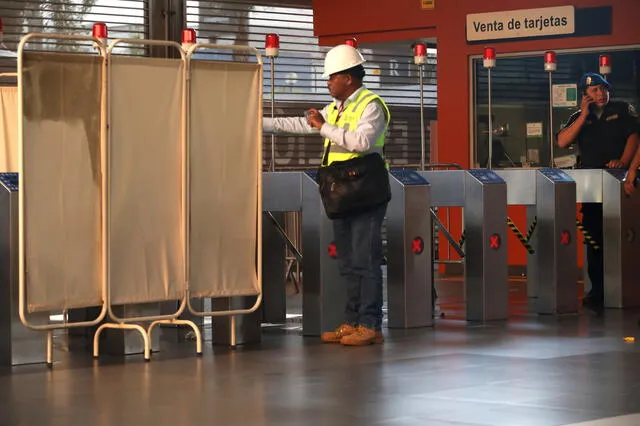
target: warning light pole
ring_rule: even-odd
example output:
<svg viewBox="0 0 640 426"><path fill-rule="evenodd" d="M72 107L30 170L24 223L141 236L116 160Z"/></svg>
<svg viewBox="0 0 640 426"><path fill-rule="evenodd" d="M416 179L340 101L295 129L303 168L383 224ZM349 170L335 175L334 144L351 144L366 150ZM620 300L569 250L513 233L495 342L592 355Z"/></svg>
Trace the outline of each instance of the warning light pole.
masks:
<svg viewBox="0 0 640 426"><path fill-rule="evenodd" d="M491 74L492 69L496 67L496 52L494 47L487 47L484 49L483 62L483 67L488 71L488 165L487 169L492 169L493 143L493 130L492 107L492 97Z"/></svg>
<svg viewBox="0 0 640 426"><path fill-rule="evenodd" d="M414 46L414 63L418 65L419 73L419 92L420 114L420 125L421 147L421 155L420 168L423 172L425 170L426 152L426 144L424 120L424 80L423 72L427 57L427 45L424 43L416 43Z"/></svg>
<svg viewBox="0 0 640 426"><path fill-rule="evenodd" d="M271 98L271 102L271 119L273 120L275 113L275 59L279 54L280 43L278 34L271 33L266 35L265 42L265 52L270 61ZM275 134L271 133L271 172L275 171Z"/></svg>
<svg viewBox="0 0 640 426"><path fill-rule="evenodd" d="M552 75L557 69L557 57L555 52L551 51L546 51L544 57L544 69L548 72L549 90L549 135L550 157L550 167L554 168L554 141L553 118L553 80Z"/></svg>

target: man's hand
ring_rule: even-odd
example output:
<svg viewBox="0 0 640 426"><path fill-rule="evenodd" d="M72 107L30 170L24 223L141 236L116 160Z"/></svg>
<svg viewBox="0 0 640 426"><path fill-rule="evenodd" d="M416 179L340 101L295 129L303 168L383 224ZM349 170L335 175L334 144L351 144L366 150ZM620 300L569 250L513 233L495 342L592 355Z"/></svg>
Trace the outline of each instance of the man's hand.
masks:
<svg viewBox="0 0 640 426"><path fill-rule="evenodd" d="M625 178L624 188L625 192L627 195L631 195L634 193L635 189L635 183L637 175L637 171L635 170L629 170L626 177Z"/></svg>
<svg viewBox="0 0 640 426"><path fill-rule="evenodd" d="M305 115L307 119L308 124L313 128L318 129L320 129L325 122L324 118L323 117L319 111L315 109L311 109L307 111L306 111Z"/></svg>
<svg viewBox="0 0 640 426"><path fill-rule="evenodd" d="M607 168L624 168L626 167L625 163L620 160L610 160L606 165Z"/></svg>
<svg viewBox="0 0 640 426"><path fill-rule="evenodd" d="M590 105L594 102L594 99L589 96L585 95L584 95L581 100L580 108L581 112L581 115L585 115L585 116L590 113L590 108L589 110Z"/></svg>

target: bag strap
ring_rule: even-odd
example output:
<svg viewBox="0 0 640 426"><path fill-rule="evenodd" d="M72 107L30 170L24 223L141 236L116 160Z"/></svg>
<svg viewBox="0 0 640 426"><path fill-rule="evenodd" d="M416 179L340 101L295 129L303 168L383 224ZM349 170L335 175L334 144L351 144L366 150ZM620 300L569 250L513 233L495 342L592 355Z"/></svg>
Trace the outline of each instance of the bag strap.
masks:
<svg viewBox="0 0 640 426"><path fill-rule="evenodd" d="M328 164L328 158L331 148L331 143L330 140L325 149L322 160L322 166L327 166Z"/></svg>

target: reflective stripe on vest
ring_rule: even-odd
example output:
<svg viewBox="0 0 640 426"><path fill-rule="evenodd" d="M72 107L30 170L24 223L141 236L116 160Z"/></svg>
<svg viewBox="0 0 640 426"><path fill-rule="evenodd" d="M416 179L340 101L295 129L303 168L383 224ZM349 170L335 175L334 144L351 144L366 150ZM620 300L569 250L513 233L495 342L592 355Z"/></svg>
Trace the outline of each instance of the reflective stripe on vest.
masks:
<svg viewBox="0 0 640 426"><path fill-rule="evenodd" d="M338 110L335 102L329 106L328 111L327 122L341 128L347 130L356 129L359 121L366 107L370 102L377 101L383 107L386 117L386 124L385 129L368 151L364 152L354 152L332 142L328 139L325 139L324 146L326 152L327 144L331 144L329 155L327 161L327 166L334 161L344 161L368 154L376 152L383 156L383 151L387 129L390 122L390 113L387 106L379 96L365 88L361 90L357 97L351 102L341 114L337 123L338 115Z"/></svg>

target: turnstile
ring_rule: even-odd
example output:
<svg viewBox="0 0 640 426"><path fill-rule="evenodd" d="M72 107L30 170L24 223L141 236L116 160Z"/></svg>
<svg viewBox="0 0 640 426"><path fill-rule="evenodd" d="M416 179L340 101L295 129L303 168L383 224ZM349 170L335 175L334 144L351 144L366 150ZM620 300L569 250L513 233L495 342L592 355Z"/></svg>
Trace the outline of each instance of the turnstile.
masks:
<svg viewBox="0 0 640 426"><path fill-rule="evenodd" d="M596 170L579 169L566 171L577 183L577 203L603 203L603 242L600 242L604 251L604 279L605 307L612 308L627 308L640 306L640 288L637 284L637 269L635 264L637 255L640 250L640 243L637 236L640 231L640 195L634 195L629 197L624 193L623 182L625 171L616 169ZM585 283L589 280L585 272ZM587 266L585 258L585 271Z"/></svg>
<svg viewBox="0 0 640 426"><path fill-rule="evenodd" d="M282 319L286 310L284 280L284 242L281 229L276 231L282 212L302 211L302 251L304 255L303 274L303 334L308 335L318 335L322 332L334 329L344 320L344 309L346 302L346 284L339 271L338 252L333 239L333 225L326 215L317 186L315 170L305 172L272 172L263 174L263 209L270 220L263 221L265 230L263 242L263 313L263 321L276 321ZM389 327L413 327L428 326L432 324L431 285L431 219L429 213L429 186L425 179L414 171L393 172L391 177L393 197L387 211L388 265L388 277L387 294Z"/></svg>
<svg viewBox="0 0 640 426"><path fill-rule="evenodd" d="M630 197L625 194L623 181L625 174L625 170L611 170L603 171L603 225L604 247L604 274L605 306L615 308L640 307L640 288L638 284L638 272L637 268L638 254L640 250L639 231L640 233L640 196L636 195Z"/></svg>
<svg viewBox="0 0 640 426"><path fill-rule="evenodd" d="M303 335L319 335L323 332L332 330L339 326L344 320L344 311L346 303L346 284L339 271L337 248L333 239L333 228L331 220L327 217L319 194L315 171L305 171L302 176L302 243L304 260L303 269Z"/></svg>
<svg viewBox="0 0 640 426"><path fill-rule="evenodd" d="M18 195L19 185L17 173L0 173L0 319L0 365L7 366L36 363L44 363L46 359L44 334L28 329L21 323L18 312ZM49 313L40 313L30 314L31 321L36 324L46 324L49 320Z"/></svg>
<svg viewBox="0 0 640 426"><path fill-rule="evenodd" d="M467 321L504 320L508 315L508 282L506 226L506 184L494 171L479 169L468 171L465 177L465 194L464 217L466 239L465 262L467 301Z"/></svg>
<svg viewBox="0 0 640 426"><path fill-rule="evenodd" d="M262 267L263 275L263 288L262 321L270 323L283 323L286 318L286 298L285 277L287 236L285 230L285 213L290 212L299 212L302 208L302 172L264 172L263 177L263 263Z"/></svg>
<svg viewBox="0 0 640 426"><path fill-rule="evenodd" d="M431 204L429 184L425 178L415 171L401 170L391 170L390 177L392 197L387 210L387 284L388 328L399 328L425 327L433 325L432 286L432 223L430 211Z"/></svg>
<svg viewBox="0 0 640 426"><path fill-rule="evenodd" d="M536 221L537 226L527 242L534 251L528 254L527 263L527 292L532 301L532 311L541 314L555 314L574 313L578 310L576 249L575 240L575 213L576 185L572 178L562 170L547 168L537 169L503 170L496 171L507 183L507 205L527 205L527 218Z"/></svg>
<svg viewBox="0 0 640 426"><path fill-rule="evenodd" d="M465 254L464 258L465 268L466 316L468 321L507 320L508 312L508 286L506 232L506 220L507 188L503 179L491 170L477 169L468 171L460 170L430 171L419 172L431 185L431 205L435 207L459 206L464 208L465 237Z"/></svg>
<svg viewBox="0 0 640 426"><path fill-rule="evenodd" d="M262 268L263 288L263 299L260 310L262 311L261 318L262 322L266 323L279 324L284 323L286 319L286 290L285 286L286 278L285 274L286 256L286 244L281 232L284 232L284 225L286 217L286 212L280 212L273 210L263 212L262 242L263 258Z"/></svg>
<svg viewBox="0 0 640 426"><path fill-rule="evenodd" d="M533 282L537 283L538 294L537 303L534 307L539 314L574 313L578 310L578 290L576 285L578 276L577 263L575 212L576 186L572 178L562 170L554 169L539 169L536 175L536 209L537 225L532 246L535 250L535 255L529 257L534 273Z"/></svg>
<svg viewBox="0 0 640 426"><path fill-rule="evenodd" d="M283 237L283 231L284 217L286 212L300 211L302 207L302 172L263 172L262 177L263 192L262 265L263 299L260 308L254 313L238 317L232 322L229 317L212 317L214 343L226 345L231 343L231 327L235 327L235 344L241 344L253 343L261 341L261 323L284 323L286 319L285 256L285 241ZM253 305L255 298L251 297L232 297L212 300L212 305L215 310L246 309Z"/></svg>

